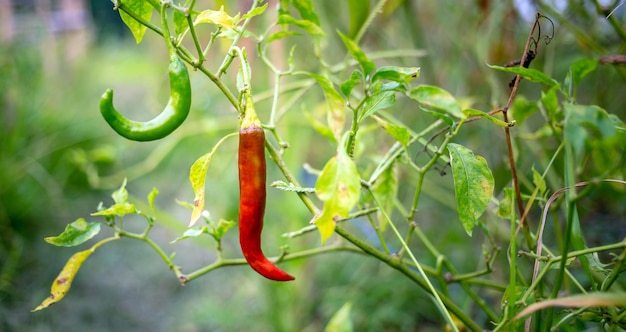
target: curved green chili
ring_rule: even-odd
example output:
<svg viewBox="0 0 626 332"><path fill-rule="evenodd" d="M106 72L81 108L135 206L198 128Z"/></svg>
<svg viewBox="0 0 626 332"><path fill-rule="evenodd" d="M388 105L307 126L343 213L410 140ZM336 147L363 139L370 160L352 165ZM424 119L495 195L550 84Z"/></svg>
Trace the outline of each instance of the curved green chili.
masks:
<svg viewBox="0 0 626 332"><path fill-rule="evenodd" d="M128 139L138 141L149 141L163 138L170 134L182 124L189 114L191 103L191 87L188 72L185 65L178 56L172 43L168 28L164 5L161 11L163 26L163 30L170 56L169 72L170 92L169 102L165 108L158 116L151 120L146 122L141 122L130 120L117 111L113 105L113 91L109 88L103 95L100 102L100 112L108 124L120 135Z"/></svg>
<svg viewBox="0 0 626 332"><path fill-rule="evenodd" d="M246 93L244 112L239 132L238 164L240 192L239 221L240 244L244 257L252 268L266 278L277 281L288 281L296 279L279 268L266 258L261 247L261 236L266 199L266 165L264 152L265 136L264 132L252 106L252 98Z"/></svg>

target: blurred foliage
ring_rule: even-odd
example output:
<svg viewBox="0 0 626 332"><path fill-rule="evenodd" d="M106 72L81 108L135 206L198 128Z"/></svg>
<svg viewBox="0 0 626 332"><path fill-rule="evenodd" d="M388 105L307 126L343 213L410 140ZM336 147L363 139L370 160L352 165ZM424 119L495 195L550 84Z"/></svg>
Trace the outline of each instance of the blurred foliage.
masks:
<svg viewBox="0 0 626 332"><path fill-rule="evenodd" d="M27 312L48 294L49 282L73 251L52 249L41 239L58 234L69 222L96 210L99 201L111 205L110 193L127 176L132 201L139 204L154 186L160 190L158 220L166 229L155 230L155 241L177 253L177 262L191 270L213 261L213 244L208 238L167 245L184 231L190 213L174 202L194 200L187 177L192 161L210 149L220 137L237 129L236 113L208 80L193 74L194 104L190 118L172 138L158 143L138 144L120 139L104 124L96 108L101 91L115 86L120 109L133 110L128 116L146 117L167 98L166 51L158 38L148 32L142 45L137 45L107 1L91 1L97 41L78 59L65 59L63 46L48 43L40 36L19 36L16 42L0 46L0 180L0 330L13 331L86 330L219 331L320 331L346 302L352 303L350 314L357 331L414 331L441 330L442 321L430 297L403 276L379 262L358 254L336 253L283 264L303 277L289 286L261 280L250 269L239 267L222 268L182 288L150 248L131 241L121 241L93 255L79 274L66 300L43 312L32 314ZM519 58L533 17L521 17L511 1L394 1L389 1L359 44L369 53L399 49L424 49L426 57L394 59L394 66L421 66L420 83L441 86L476 109L490 110L504 104L511 75L495 72L484 64L501 64ZM562 80L574 60L624 52L626 44L588 1L568 1L568 8L560 11L540 0L538 9L553 19L557 29L551 45L543 47L531 66ZM481 241L470 241L457 221L451 175L426 177L419 224L436 247L461 271L474 271L483 262ZM581 223L590 246L623 240L626 206L622 187L602 183L580 202ZM288 112L280 124L286 142L305 149L291 149L284 157L289 168L299 170L305 162L321 169L332 150L329 142L312 131L300 112ZM596 104L626 120L625 67L603 65L583 80L576 99L583 104ZM226 142L211 167L211 207L215 217L237 215L236 142ZM487 159L495 177L496 193L511 179L502 135L491 130L491 124L479 120L457 137ZM269 188L265 238L276 243L287 242L279 236L282 231L299 229L311 218L295 197ZM547 136L517 137L514 143L520 157L522 191L533 190L532 165L546 165L556 143ZM363 17L345 2L320 1L315 7L325 30L356 34L350 15ZM398 100L396 116L419 132L433 121L430 115L414 111L407 101ZM332 36L324 47L326 62L340 62L346 55L339 36ZM270 72L264 72L257 58L255 94L270 91ZM316 72L314 52L299 51L295 66ZM533 101L541 99L541 88L524 80L520 86L522 98ZM317 112L319 96L310 94L292 107L309 112ZM536 113L520 124L520 131L532 133L546 122ZM312 236L288 243L294 251L320 245L318 237ZM236 1L213 1L230 12L245 11L249 4ZM498 307L501 293L486 291L479 294L494 307ZM411 200L413 186L400 182L398 199ZM606 163L588 164L588 177L602 176ZM564 186L560 175L549 173L545 179L552 189ZM228 252L238 252L235 236L226 236L222 244ZM268 100L256 104L261 119L268 118ZM365 136L356 150L382 145ZM297 50L311 50L310 41L296 38ZM303 170L298 175L304 184L312 186L315 180ZM496 230L495 237L509 237L503 225L488 225ZM268 183L282 178L277 169L269 167ZM613 15L623 29L626 12L622 9ZM361 232L361 218L346 225L356 233ZM263 16L249 27L253 31L264 27ZM419 262L435 265L437 259L426 255ZM443 163L436 166L443 174L450 169ZM276 49L279 59L290 48ZM409 152L421 159L418 147ZM504 281L506 271L494 271ZM414 252L427 251L418 243ZM450 288L462 298L462 289ZM131 229L135 219L125 220ZM100 17L106 10L109 21Z"/></svg>

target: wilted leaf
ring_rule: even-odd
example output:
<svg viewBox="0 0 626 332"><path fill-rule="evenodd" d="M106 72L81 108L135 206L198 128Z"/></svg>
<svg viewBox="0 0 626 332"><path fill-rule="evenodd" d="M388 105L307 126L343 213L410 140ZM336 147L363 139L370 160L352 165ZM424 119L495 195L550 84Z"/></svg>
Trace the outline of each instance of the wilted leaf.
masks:
<svg viewBox="0 0 626 332"><path fill-rule="evenodd" d="M471 236L474 227L477 223L478 219L485 211L493 193L494 185L494 179L485 159L480 156L474 155L472 151L461 145L450 143L447 147L450 153L450 159L453 176L456 200L459 217L467 234Z"/></svg>
<svg viewBox="0 0 626 332"><path fill-rule="evenodd" d="M606 293L594 292L585 294L569 296L570 297L561 297L531 304L514 317L514 321L539 310L550 307L568 307L572 308L595 307L626 306L626 293L620 292Z"/></svg>
<svg viewBox="0 0 626 332"><path fill-rule="evenodd" d="M58 246L71 247L79 245L92 238L100 232L100 223L89 223L84 218L80 218L65 227L65 231L56 237L46 237L44 240L49 243Z"/></svg>
<svg viewBox="0 0 626 332"><path fill-rule="evenodd" d="M221 144L228 138L236 135L236 133L232 133L221 138L212 149L210 152L197 159L191 167L189 178L195 195L194 202L194 206L190 220L189 227L193 226L200 217L205 205L205 187L206 175L213 156Z"/></svg>

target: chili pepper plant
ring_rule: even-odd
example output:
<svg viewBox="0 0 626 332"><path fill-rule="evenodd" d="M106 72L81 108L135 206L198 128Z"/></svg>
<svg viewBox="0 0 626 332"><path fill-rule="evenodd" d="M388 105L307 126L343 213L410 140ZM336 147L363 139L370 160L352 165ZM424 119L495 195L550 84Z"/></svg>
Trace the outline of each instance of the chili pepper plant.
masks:
<svg viewBox="0 0 626 332"><path fill-rule="evenodd" d="M107 228L111 234L84 250L74 253L53 283L50 296L33 310L39 311L64 298L83 263L94 253L125 239L148 245L183 286L219 269L229 267L233 273L251 268L259 273L253 276L294 284L307 282L307 272L291 263L334 252L360 254L364 263L375 260L404 277L426 294L441 316L436 319L453 331L549 330L594 325L606 330L626 329L626 283L622 275L626 260L626 240L589 246L581 229L580 202L599 197L593 193L603 190L625 196L626 124L603 106L579 103L577 92L583 81L603 63L599 57L586 57L570 63L567 77L555 78L533 66L551 46L560 17L543 12L529 21L526 40L519 40L519 59L506 66L487 64L481 69L496 79L499 92L490 103L472 101L419 77L435 69L421 66L426 49L377 50L363 42L387 1L379 1L372 6L351 2L351 29L323 24L312 0L280 0L273 7L264 1L254 0L247 12L237 13L221 8L206 8L208 2L163 0L113 0L114 7L139 44L146 33L161 36L169 58L170 100L160 115L146 123L132 120L113 107L113 90L105 91L99 107L105 121L125 140L166 142L194 110L191 97L202 94L189 79L207 79L232 111L229 121L236 129L197 149L197 161L189 163L189 191L195 199L182 204L188 208L187 229L174 240L212 239L217 254L214 262L192 271L178 264L169 244L161 244L152 237L153 228L160 226L155 205L158 189L149 192L146 205L130 201L125 180L113 194L113 203L103 203L88 219L76 219L59 235L44 239L55 246L82 245ZM225 142L238 140L237 166L228 176L239 178L239 215L211 216L212 197L220 192L210 184L219 176L211 171L212 160L233 152L221 149ZM280 224L282 243L264 242L263 223L284 223L281 219L264 220L267 190L278 194L271 197L295 197L309 217ZM462 252L462 257L479 262L473 271L459 266L456 252L442 252L436 240L451 232L482 247L482 252ZM456 210L455 218L437 220L424 201L438 197L436 190L447 190L455 200L446 203ZM351 326L349 311L360 304L354 302L340 310L328 326ZM289 141L301 125L315 130L315 144L300 140ZM146 219L143 232L129 231L123 220L132 214ZM304 150L317 156L297 166L287 162L291 153ZM221 242L237 235L243 257L224 249ZM491 141L476 141L467 137L478 128L490 133ZM538 138L550 142L549 154L535 156ZM258 91L257 72L272 83L270 91ZM526 86L539 93L531 100L517 93ZM342 58L325 55L330 45L341 47ZM504 171L494 175L490 163L505 163ZM274 170L280 177L267 178L268 169ZM557 241L544 235L553 219L550 233Z"/></svg>

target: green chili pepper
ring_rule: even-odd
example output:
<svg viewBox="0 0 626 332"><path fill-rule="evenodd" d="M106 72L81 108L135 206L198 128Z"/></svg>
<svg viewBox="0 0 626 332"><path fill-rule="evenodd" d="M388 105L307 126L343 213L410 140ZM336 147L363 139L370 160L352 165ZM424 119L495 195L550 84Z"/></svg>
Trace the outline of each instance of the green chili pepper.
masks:
<svg viewBox="0 0 626 332"><path fill-rule="evenodd" d="M109 125L119 134L128 139L138 141L149 141L163 138L170 134L182 124L189 114L191 103L191 89L189 77L186 66L176 54L176 50L172 43L167 23L166 10L167 4L164 3L161 8L161 14L163 29L163 35L166 41L170 58L169 70L170 92L169 102L163 111L155 118L146 122L141 122L130 120L125 117L117 111L113 105L113 91L109 88L103 95L100 102L100 112Z"/></svg>

